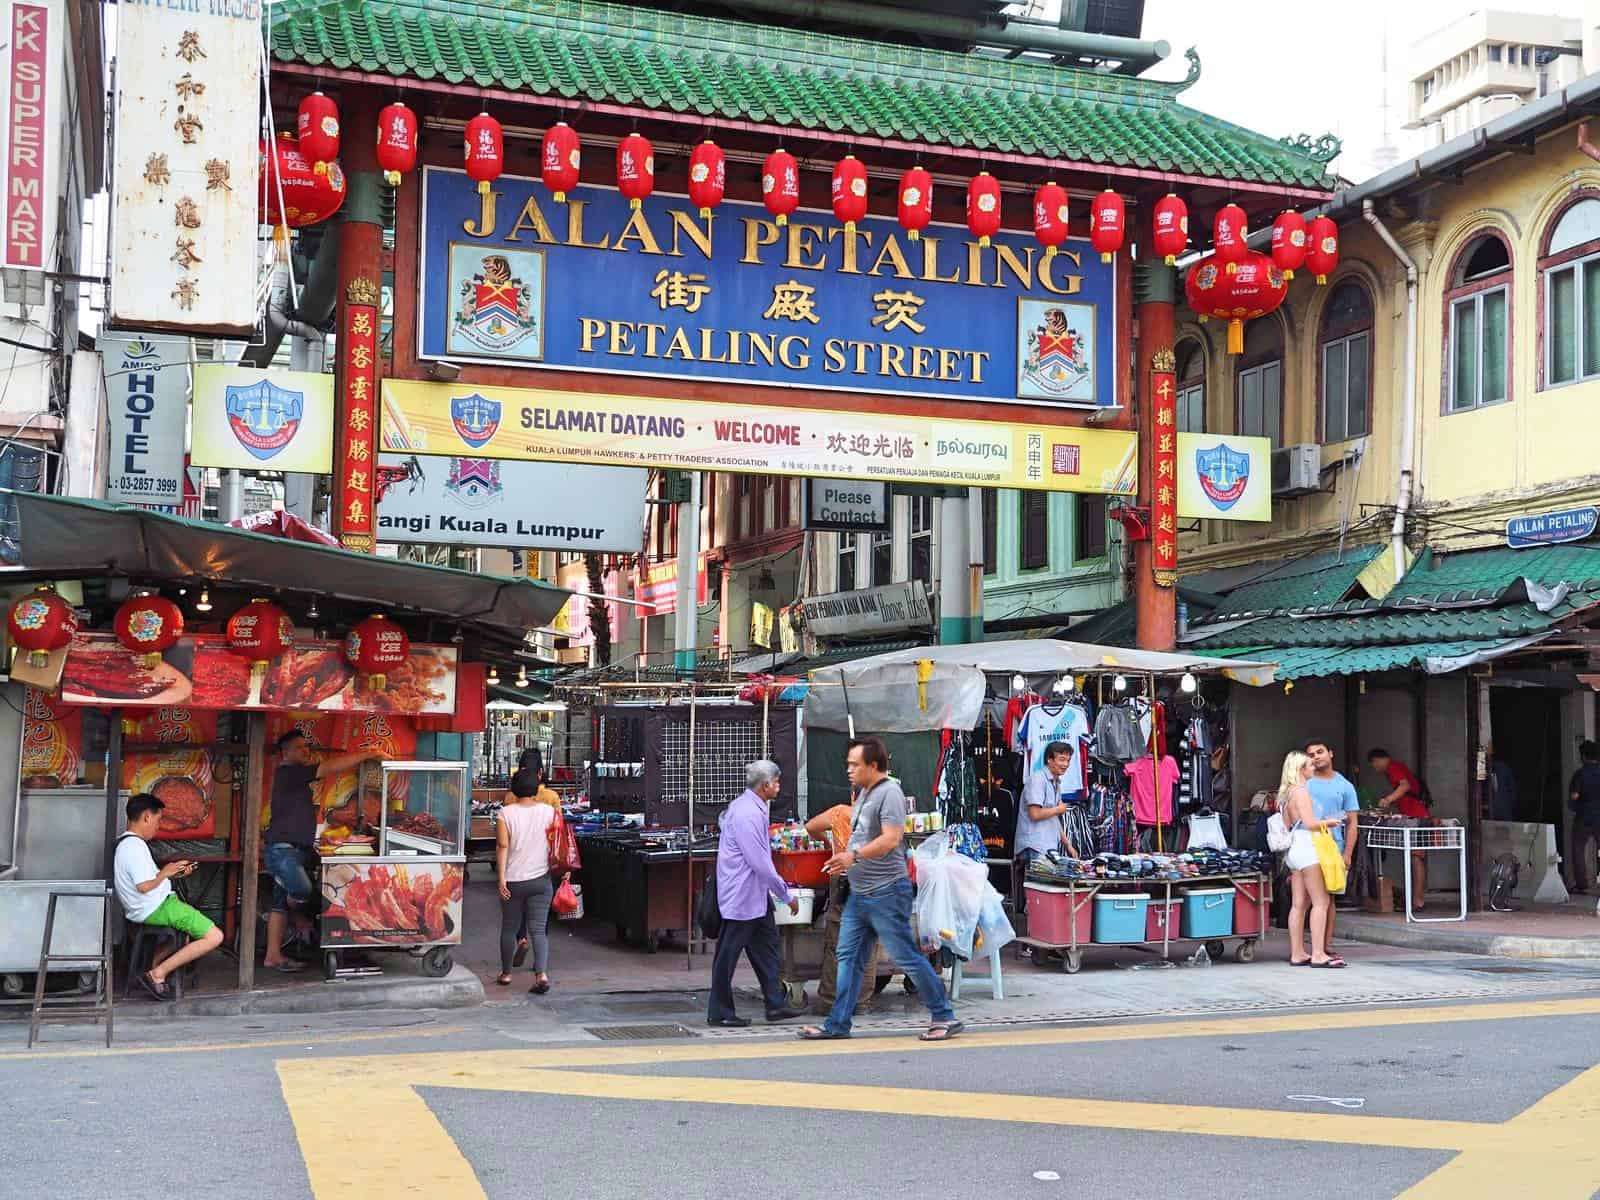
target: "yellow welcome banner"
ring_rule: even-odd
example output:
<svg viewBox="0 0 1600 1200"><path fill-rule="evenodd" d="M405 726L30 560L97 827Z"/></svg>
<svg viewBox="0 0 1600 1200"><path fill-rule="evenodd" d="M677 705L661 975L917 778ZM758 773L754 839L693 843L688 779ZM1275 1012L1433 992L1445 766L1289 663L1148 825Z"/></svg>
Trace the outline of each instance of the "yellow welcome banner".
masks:
<svg viewBox="0 0 1600 1200"><path fill-rule="evenodd" d="M744 406L720 403L385 379L381 431L383 450L444 456L562 462L1110 494L1133 494L1137 480L1137 442L1132 432L1042 424L950 420L859 411Z"/></svg>

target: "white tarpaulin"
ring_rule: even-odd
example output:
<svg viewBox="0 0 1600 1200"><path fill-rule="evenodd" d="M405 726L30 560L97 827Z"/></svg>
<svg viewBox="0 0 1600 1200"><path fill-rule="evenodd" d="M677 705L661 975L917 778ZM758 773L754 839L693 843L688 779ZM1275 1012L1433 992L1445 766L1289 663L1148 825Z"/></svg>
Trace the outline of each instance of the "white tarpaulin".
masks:
<svg viewBox="0 0 1600 1200"><path fill-rule="evenodd" d="M1025 639L905 649L814 671L810 675L804 718L807 726L848 732L852 718L857 732L900 733L945 729L969 729L977 726L987 689L987 675L1025 676L1032 686L1045 686L1059 676L1112 671L1136 675L1218 674L1255 687L1273 683L1276 667L1271 663L1148 651L1044 639Z"/></svg>

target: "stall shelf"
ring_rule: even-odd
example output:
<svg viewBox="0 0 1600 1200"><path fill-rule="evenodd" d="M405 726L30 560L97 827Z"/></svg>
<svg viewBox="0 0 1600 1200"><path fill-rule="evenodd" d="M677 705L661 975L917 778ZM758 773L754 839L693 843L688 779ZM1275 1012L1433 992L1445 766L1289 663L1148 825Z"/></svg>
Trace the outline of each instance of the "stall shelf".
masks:
<svg viewBox="0 0 1600 1200"><path fill-rule="evenodd" d="M1459 826L1406 826L1361 824L1359 846L1381 859L1383 852L1398 852L1402 855L1404 888L1405 918L1408 923L1436 923L1465 921L1467 913L1467 877L1466 828ZM1412 874L1412 856L1414 852L1454 854L1458 859L1458 879L1459 905L1456 915L1437 917L1416 916L1413 909Z"/></svg>

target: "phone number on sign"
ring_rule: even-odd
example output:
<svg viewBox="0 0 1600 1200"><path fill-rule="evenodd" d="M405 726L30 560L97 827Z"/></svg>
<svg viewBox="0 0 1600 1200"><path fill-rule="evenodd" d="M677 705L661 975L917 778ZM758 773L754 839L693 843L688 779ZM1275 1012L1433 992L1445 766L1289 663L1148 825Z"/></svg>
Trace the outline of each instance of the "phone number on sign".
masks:
<svg viewBox="0 0 1600 1200"><path fill-rule="evenodd" d="M155 478L125 475L111 478L110 483L112 489L123 492L149 492L163 494L178 494L180 486L179 481L171 478Z"/></svg>

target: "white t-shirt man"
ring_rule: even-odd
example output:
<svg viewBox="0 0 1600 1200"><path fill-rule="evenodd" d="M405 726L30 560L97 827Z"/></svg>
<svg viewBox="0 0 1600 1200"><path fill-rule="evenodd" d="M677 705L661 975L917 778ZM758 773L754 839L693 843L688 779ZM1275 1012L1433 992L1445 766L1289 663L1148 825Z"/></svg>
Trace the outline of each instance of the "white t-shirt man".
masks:
<svg viewBox="0 0 1600 1200"><path fill-rule="evenodd" d="M162 879L154 888L142 893L137 886L156 877L159 871L145 839L135 834L125 834L119 840L114 855L113 885L117 897L130 921L142 923L174 892L170 880Z"/></svg>

